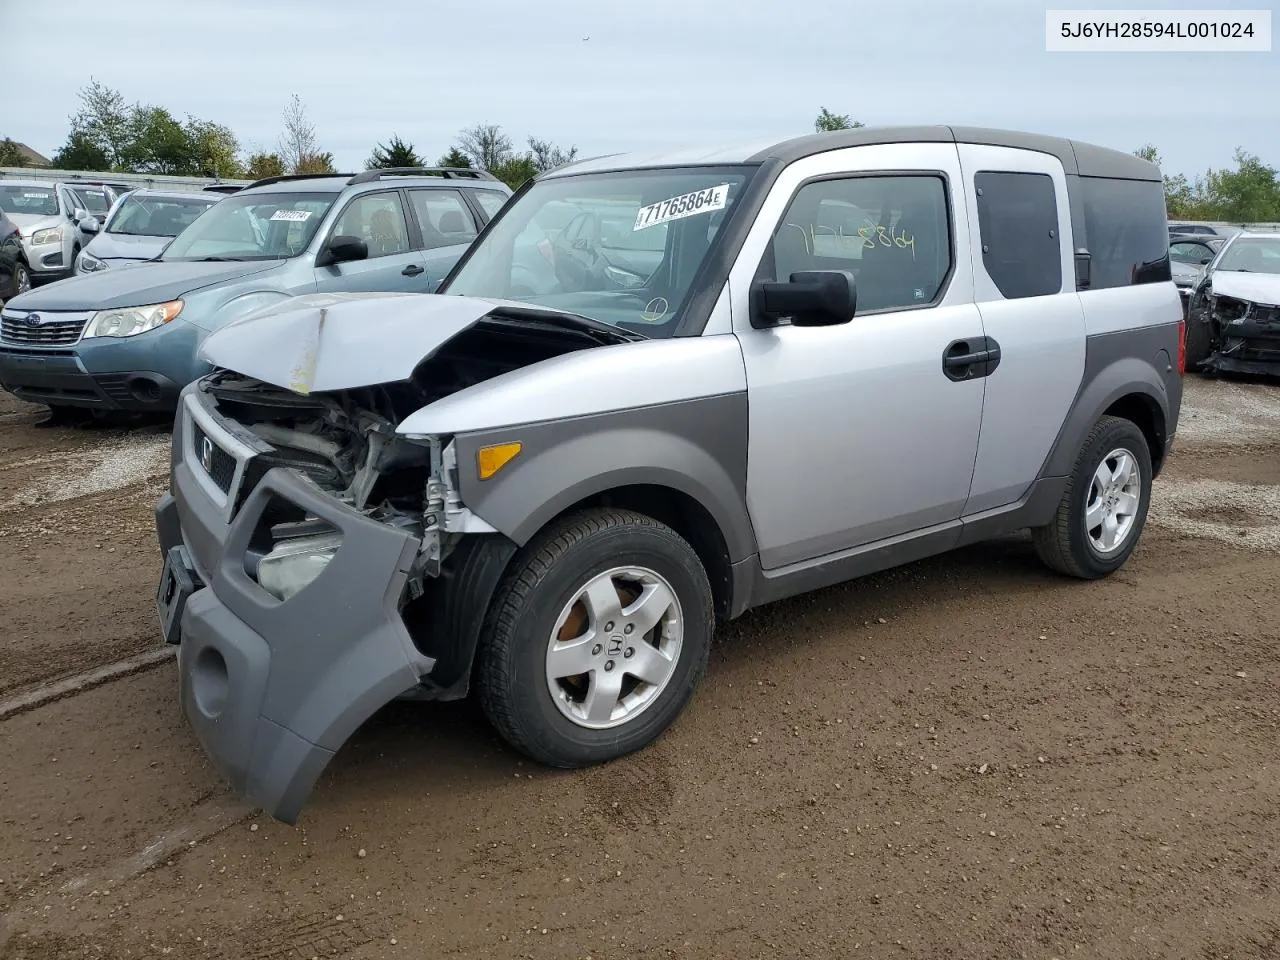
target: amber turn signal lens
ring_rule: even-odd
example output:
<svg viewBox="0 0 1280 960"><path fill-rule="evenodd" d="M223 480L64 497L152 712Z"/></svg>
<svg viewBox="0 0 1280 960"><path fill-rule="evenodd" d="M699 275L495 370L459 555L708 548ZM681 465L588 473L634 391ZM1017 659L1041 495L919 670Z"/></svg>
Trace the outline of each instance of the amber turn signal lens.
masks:
<svg viewBox="0 0 1280 960"><path fill-rule="evenodd" d="M510 442L480 448L477 453L478 475L481 480L487 480L496 474L522 450L522 442Z"/></svg>

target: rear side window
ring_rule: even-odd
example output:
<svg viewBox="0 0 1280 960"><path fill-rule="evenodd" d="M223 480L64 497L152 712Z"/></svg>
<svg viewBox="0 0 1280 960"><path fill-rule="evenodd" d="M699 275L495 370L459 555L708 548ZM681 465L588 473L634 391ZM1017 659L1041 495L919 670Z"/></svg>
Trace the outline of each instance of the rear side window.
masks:
<svg viewBox="0 0 1280 960"><path fill-rule="evenodd" d="M1051 178L1048 174L1017 172L979 172L974 176L982 256L987 273L1005 298L1012 299L1049 295L1062 292L1061 243L1058 227L1056 192Z"/></svg>
<svg viewBox="0 0 1280 960"><path fill-rule="evenodd" d="M488 219L492 219L501 209L505 204L508 198L505 194L493 190L475 189L474 195Z"/></svg>
<svg viewBox="0 0 1280 960"><path fill-rule="evenodd" d="M1162 182L1089 177L1079 177L1079 184L1084 217L1085 241L1091 257L1091 281L1088 289L1101 289L1171 280L1165 199Z"/></svg>
<svg viewBox="0 0 1280 960"><path fill-rule="evenodd" d="M436 188L412 189L409 194L423 235L423 245L425 249L433 249L460 244L470 243L477 235L477 229L471 213L465 204L460 194L455 191Z"/></svg>

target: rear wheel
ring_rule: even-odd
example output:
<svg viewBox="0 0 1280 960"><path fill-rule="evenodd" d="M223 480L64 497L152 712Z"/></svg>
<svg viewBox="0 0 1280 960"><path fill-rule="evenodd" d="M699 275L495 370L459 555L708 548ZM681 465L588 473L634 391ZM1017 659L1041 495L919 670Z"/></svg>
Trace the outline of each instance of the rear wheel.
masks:
<svg viewBox="0 0 1280 960"><path fill-rule="evenodd" d="M711 588L697 554L675 531L646 516L628 511L595 509L565 518L522 549L493 603L477 670L479 700L492 725L511 745L536 761L555 767L574 768L604 762L640 749L658 737L682 711L704 675L714 626Z"/></svg>
<svg viewBox="0 0 1280 960"><path fill-rule="evenodd" d="M1144 435L1131 421L1109 415L1101 418L1085 441L1052 522L1032 531L1034 544L1042 561L1057 572L1085 579L1098 579L1122 567L1137 545L1148 512L1152 475L1150 451Z"/></svg>

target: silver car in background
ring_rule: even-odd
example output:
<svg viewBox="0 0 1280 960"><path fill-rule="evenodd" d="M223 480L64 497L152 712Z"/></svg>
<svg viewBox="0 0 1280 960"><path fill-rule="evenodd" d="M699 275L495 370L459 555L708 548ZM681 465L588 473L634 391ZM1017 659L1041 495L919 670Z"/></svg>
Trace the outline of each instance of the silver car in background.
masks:
<svg viewBox="0 0 1280 960"><path fill-rule="evenodd" d="M21 233L21 242L33 285L64 278L72 274L74 262L80 251L82 242L78 225L90 215L85 208L75 205L81 201L67 185L46 181L4 178L0 183L0 207L17 225Z"/></svg>
<svg viewBox="0 0 1280 960"><path fill-rule="evenodd" d="M221 194L209 192L174 192L146 189L131 191L114 209L100 227L95 217L81 221L81 230L93 236L91 240L82 250L75 263L75 274L95 273L112 267L132 265L154 259L180 233L207 209L224 198Z"/></svg>

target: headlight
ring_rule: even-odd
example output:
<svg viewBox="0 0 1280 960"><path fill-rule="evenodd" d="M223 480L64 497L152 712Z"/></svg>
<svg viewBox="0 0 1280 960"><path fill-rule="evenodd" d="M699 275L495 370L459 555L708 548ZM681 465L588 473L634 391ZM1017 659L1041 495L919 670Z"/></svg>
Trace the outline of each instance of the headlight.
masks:
<svg viewBox="0 0 1280 960"><path fill-rule="evenodd" d="M61 243L63 239L63 231L61 227L57 227L39 230L34 233L32 237L32 245L41 245Z"/></svg>
<svg viewBox="0 0 1280 960"><path fill-rule="evenodd" d="M303 537L282 541L258 561L256 570L257 580L261 587L281 601L290 599L316 579L335 555L341 542L341 535L326 534L317 536Z"/></svg>
<svg viewBox="0 0 1280 960"><path fill-rule="evenodd" d="M76 265L77 272L84 273L96 272L107 269L110 264L93 256L86 251L82 251L77 258Z"/></svg>
<svg viewBox="0 0 1280 960"><path fill-rule="evenodd" d="M184 304L180 299L161 304L105 310L95 313L87 325L83 338L100 337L129 337L149 331L173 320L181 313Z"/></svg>

